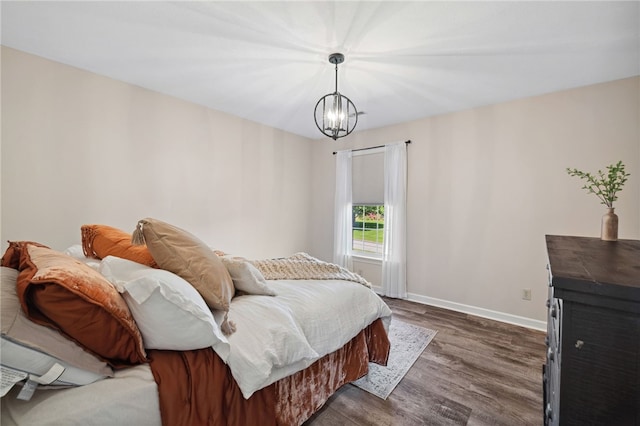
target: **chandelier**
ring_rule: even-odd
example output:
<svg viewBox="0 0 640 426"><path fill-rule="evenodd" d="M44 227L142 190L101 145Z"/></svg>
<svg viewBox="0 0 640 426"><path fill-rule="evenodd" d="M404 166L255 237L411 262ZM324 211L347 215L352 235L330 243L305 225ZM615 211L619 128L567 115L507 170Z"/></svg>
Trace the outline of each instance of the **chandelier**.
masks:
<svg viewBox="0 0 640 426"><path fill-rule="evenodd" d="M335 92L323 96L317 103L315 107L314 114L315 123L318 128L323 134L336 140L339 138L349 135L355 128L358 120L358 113L355 106L351 100L338 92L338 64L344 62L344 55L340 53L334 53L329 56L329 62L335 65Z"/></svg>

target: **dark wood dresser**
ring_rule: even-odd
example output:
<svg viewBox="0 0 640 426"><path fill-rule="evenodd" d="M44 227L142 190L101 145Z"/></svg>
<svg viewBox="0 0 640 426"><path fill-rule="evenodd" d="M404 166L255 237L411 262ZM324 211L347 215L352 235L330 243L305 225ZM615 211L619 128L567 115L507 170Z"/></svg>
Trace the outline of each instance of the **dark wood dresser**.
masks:
<svg viewBox="0 0 640 426"><path fill-rule="evenodd" d="M640 240L601 241L597 238L546 235L546 241L549 264L549 286L547 338L547 359L543 371L545 425L640 425Z"/></svg>

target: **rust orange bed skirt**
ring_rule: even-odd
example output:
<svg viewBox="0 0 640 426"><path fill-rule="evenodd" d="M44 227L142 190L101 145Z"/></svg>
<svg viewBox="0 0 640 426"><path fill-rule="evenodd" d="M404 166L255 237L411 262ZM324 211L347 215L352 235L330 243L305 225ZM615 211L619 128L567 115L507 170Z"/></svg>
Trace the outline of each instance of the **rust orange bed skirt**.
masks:
<svg viewBox="0 0 640 426"><path fill-rule="evenodd" d="M365 375L368 371L368 362L386 365L390 346L382 321L378 319L362 331L340 349L323 357L304 370L282 379L256 392L248 399L244 398L229 369L211 348L185 352L153 350L148 351L152 372L158 385L162 420L163 426L233 425L237 426L258 425L280 425L285 426L300 425L318 410L338 388Z"/></svg>

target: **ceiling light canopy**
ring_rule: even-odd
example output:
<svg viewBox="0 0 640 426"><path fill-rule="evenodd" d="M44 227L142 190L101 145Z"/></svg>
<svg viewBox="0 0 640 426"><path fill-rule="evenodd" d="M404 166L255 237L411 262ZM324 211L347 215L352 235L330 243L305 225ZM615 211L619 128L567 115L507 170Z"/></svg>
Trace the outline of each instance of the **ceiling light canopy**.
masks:
<svg viewBox="0 0 640 426"><path fill-rule="evenodd" d="M344 55L340 53L334 53L329 56L329 62L335 65L335 92L323 96L317 103L315 107L314 114L315 123L319 130L326 136L330 137L335 140L348 135L355 129L358 119L358 113L356 107L350 99L338 92L338 64L344 62Z"/></svg>

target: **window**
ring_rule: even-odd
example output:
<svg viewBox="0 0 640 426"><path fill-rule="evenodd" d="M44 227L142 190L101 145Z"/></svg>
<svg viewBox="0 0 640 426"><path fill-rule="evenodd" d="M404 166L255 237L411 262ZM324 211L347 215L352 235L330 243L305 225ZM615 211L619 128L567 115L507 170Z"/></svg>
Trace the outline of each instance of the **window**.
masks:
<svg viewBox="0 0 640 426"><path fill-rule="evenodd" d="M352 238L351 255L367 257L381 258L383 253L384 215L384 149L377 148L353 153L352 164Z"/></svg>
<svg viewBox="0 0 640 426"><path fill-rule="evenodd" d="M384 222L384 205L379 204L373 205L354 205L352 216L352 252L356 255L360 254L366 256L381 257L383 250Z"/></svg>

